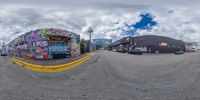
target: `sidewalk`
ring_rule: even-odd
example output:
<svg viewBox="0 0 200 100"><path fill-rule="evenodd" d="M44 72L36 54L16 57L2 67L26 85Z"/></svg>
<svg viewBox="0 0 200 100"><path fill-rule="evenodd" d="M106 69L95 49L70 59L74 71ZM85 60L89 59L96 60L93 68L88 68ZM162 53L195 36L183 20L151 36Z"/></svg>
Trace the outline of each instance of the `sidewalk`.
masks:
<svg viewBox="0 0 200 100"><path fill-rule="evenodd" d="M85 56L86 55L88 54L82 54L82 55L75 57L62 59L58 59L44 60L35 60L31 59L25 60L22 58L16 57L17 59L33 64L42 65L46 66L57 65L65 64L79 59Z"/></svg>

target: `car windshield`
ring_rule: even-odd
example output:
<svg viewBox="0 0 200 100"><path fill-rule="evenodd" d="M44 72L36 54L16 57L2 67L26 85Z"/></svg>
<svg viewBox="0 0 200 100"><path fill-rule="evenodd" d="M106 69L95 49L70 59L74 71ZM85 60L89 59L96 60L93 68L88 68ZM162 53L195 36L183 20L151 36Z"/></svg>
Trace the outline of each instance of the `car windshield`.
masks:
<svg viewBox="0 0 200 100"><path fill-rule="evenodd" d="M200 4L200 0L0 0L0 100L200 100Z"/></svg>

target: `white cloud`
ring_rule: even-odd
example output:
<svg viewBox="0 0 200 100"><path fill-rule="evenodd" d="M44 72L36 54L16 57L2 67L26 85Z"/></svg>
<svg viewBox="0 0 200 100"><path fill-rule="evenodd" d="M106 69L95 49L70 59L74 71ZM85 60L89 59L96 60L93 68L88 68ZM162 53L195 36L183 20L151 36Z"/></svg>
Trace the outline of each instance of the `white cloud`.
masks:
<svg viewBox="0 0 200 100"><path fill-rule="evenodd" d="M199 16L199 12L194 5L194 7L181 7L177 6L177 8L172 9L174 10L173 13L163 12L155 9L153 13L156 16L155 19L158 23L158 26L153 28L153 30L149 31L141 31L138 33L143 34L152 34L168 36L173 38L185 40L183 41L200 41L199 39L200 37L200 33L199 29L200 27Z"/></svg>
<svg viewBox="0 0 200 100"><path fill-rule="evenodd" d="M33 4L31 4L23 0L14 4L12 2L4 1L0 1L0 39L7 41L16 37L17 36L12 36L14 32L25 29L28 30L34 27L38 27L51 24L49 25L60 27L66 27L68 30L71 25L68 26L69 21L76 24L71 26L77 29L81 36L82 37L87 39L88 37L87 31L88 27L92 27L94 29L93 38L111 38L116 40L124 36L122 30L126 30L125 25L128 24L133 24L141 19L137 16L142 12L149 12L155 16L155 21L159 24L150 31L142 30L138 31L139 34L151 34L162 35L184 40L187 41L199 41L200 35L200 20L199 16L200 16L198 0L189 1L173 0L164 1L158 0L151 1L147 0L136 1L130 0L123 1L119 0L112 2L107 0L95 1L88 0L84 0L83 4L77 2L76 0L72 2L65 0L61 0L60 2L56 2L50 3L50 1L33 1L32 0ZM66 21L66 24L61 21L53 21L46 24L42 23L31 26L23 26L30 22L39 19L60 19ZM81 29L77 28L81 26ZM172 10L173 12L168 13Z"/></svg>

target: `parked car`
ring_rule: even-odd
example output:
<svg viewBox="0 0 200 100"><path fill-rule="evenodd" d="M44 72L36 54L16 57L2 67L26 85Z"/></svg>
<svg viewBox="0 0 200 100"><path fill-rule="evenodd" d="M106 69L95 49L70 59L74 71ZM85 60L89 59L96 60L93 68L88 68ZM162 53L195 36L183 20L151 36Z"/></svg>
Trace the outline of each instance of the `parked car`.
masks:
<svg viewBox="0 0 200 100"><path fill-rule="evenodd" d="M184 51L176 51L175 53L176 55L183 54L184 54Z"/></svg>
<svg viewBox="0 0 200 100"><path fill-rule="evenodd" d="M126 49L120 48L116 50L118 51L116 52L126 53L128 51L124 50Z"/></svg>
<svg viewBox="0 0 200 100"><path fill-rule="evenodd" d="M114 52L118 51L116 49L112 49L113 53Z"/></svg>
<svg viewBox="0 0 200 100"><path fill-rule="evenodd" d="M141 50L137 49L131 49L133 50L129 50L128 54L129 52L129 54L142 55L143 53Z"/></svg>
<svg viewBox="0 0 200 100"><path fill-rule="evenodd" d="M1 51L1 56L7 56L7 55L6 51Z"/></svg>

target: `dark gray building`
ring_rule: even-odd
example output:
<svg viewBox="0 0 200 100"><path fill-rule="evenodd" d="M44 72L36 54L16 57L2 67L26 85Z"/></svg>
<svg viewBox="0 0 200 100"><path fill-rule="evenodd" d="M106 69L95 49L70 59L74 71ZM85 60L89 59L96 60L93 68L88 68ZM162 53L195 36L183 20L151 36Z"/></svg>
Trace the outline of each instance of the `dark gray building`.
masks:
<svg viewBox="0 0 200 100"><path fill-rule="evenodd" d="M182 50L185 51L185 45L183 41L163 36L149 35L144 35L140 36L130 37L125 37L111 44L110 47L112 49L117 49L122 48L126 50L127 51L131 49L139 49L143 51L143 52L152 53L157 53L155 52L162 53L173 53L173 52Z"/></svg>

